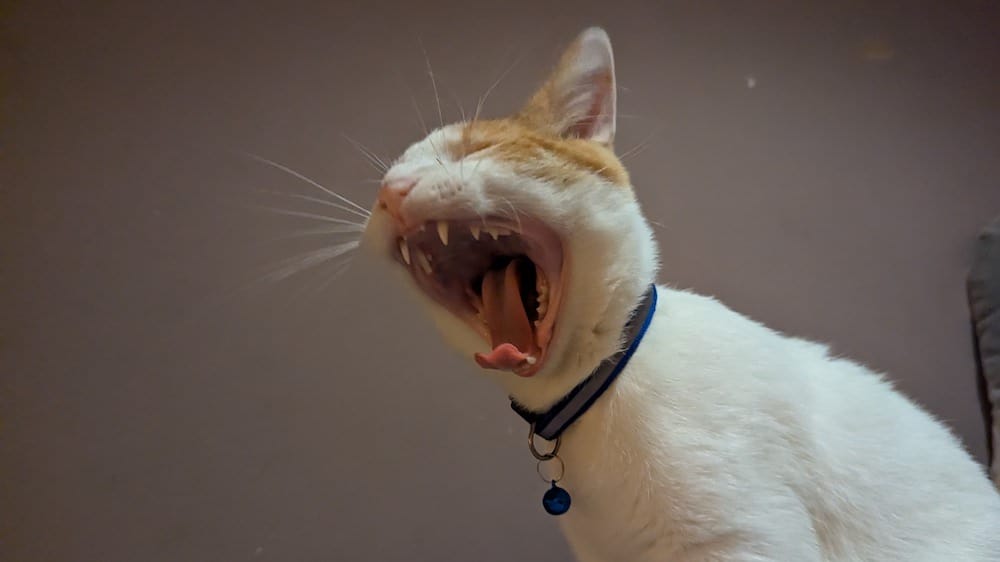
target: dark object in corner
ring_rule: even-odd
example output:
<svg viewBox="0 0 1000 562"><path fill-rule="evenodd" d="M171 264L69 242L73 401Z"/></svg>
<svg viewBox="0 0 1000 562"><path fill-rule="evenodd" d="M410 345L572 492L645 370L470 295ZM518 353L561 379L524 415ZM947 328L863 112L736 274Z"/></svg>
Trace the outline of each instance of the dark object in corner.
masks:
<svg viewBox="0 0 1000 562"><path fill-rule="evenodd" d="M974 255L967 282L967 287L976 340L977 360L983 380L983 388L990 427L990 473L994 483L1000 488L1000 217L981 232L975 246Z"/></svg>

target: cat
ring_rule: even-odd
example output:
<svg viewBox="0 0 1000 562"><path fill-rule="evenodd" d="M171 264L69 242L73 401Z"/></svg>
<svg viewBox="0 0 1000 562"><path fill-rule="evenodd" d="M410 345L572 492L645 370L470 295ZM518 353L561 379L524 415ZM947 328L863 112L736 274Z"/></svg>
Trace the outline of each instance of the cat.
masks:
<svg viewBox="0 0 1000 562"><path fill-rule="evenodd" d="M705 296L655 285L659 301L644 337L619 377L562 436L559 456L567 468L559 484L572 492L572 508L557 520L579 562L813 562L973 562L1000 561L1000 495L951 431L894 389L881 376L847 359L831 357L823 345L779 334ZM540 413L556 403L624 345L623 330L659 272L659 255L651 229L636 200L628 172L612 150L616 124L616 84L612 48L607 32L597 27L584 30L566 50L553 72L517 114L503 119L480 119L444 126L408 148L386 172L361 244L379 256L425 306L446 340L496 382L524 409Z"/></svg>

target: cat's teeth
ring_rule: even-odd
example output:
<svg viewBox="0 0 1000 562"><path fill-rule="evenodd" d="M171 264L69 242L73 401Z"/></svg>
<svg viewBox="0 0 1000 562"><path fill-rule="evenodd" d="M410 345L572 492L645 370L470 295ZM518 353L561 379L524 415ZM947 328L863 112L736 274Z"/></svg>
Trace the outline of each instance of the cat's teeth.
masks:
<svg viewBox="0 0 1000 562"><path fill-rule="evenodd" d="M549 298L549 290L547 282L543 276L539 276L536 281L537 299L538 304L536 309L538 319L535 323L537 326L547 313Z"/></svg>
<svg viewBox="0 0 1000 562"><path fill-rule="evenodd" d="M447 222L443 221L437 221L437 229L438 235L443 245L446 246L448 245L448 240L449 226Z"/></svg>
<svg viewBox="0 0 1000 562"><path fill-rule="evenodd" d="M540 322L547 312L547 308L548 304L547 300L539 302L538 306L537 306L536 310L538 317L538 321Z"/></svg>
<svg viewBox="0 0 1000 562"><path fill-rule="evenodd" d="M406 240L401 238L399 241L399 249L403 259L407 265L411 265L411 260L410 255L409 248Z"/></svg>
<svg viewBox="0 0 1000 562"><path fill-rule="evenodd" d="M487 231L491 236L494 240L497 240L500 235L500 229L493 227L487 227L486 229Z"/></svg>
<svg viewBox="0 0 1000 562"><path fill-rule="evenodd" d="M548 293L548 284L547 280L543 275L539 274L536 280L536 289L539 295L546 294Z"/></svg>
<svg viewBox="0 0 1000 562"><path fill-rule="evenodd" d="M471 225L469 228L474 239L478 241L480 237L481 231L481 227L477 225Z"/></svg>
<svg viewBox="0 0 1000 562"><path fill-rule="evenodd" d="M536 364L537 360L538 359L533 356L526 356L525 361L529 364L527 365L532 365Z"/></svg>
<svg viewBox="0 0 1000 562"><path fill-rule="evenodd" d="M430 274L432 271L431 265L428 257L425 252L418 250L416 256L419 264L426 274Z"/></svg>

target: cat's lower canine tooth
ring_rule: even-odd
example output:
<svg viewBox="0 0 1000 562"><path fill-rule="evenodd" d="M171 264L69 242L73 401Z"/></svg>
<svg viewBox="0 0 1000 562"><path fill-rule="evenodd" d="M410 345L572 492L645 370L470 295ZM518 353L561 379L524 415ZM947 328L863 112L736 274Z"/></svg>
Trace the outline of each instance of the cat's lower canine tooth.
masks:
<svg viewBox="0 0 1000 562"><path fill-rule="evenodd" d="M448 245L448 238L449 226L447 222L443 221L437 221L437 229L438 235L443 245L446 246Z"/></svg>
<svg viewBox="0 0 1000 562"><path fill-rule="evenodd" d="M428 257L425 252L421 251L417 251L417 260L420 266L426 274L430 274L432 272L432 268Z"/></svg>
<svg viewBox="0 0 1000 562"><path fill-rule="evenodd" d="M410 266L411 262L410 255L408 245L405 239L399 239L399 249L403 259L406 264Z"/></svg>

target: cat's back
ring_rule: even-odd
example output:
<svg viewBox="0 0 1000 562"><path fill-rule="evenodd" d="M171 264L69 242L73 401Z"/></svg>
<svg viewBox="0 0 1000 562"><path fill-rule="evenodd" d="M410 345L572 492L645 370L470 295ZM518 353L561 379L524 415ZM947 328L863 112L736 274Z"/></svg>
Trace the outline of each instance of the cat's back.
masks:
<svg viewBox="0 0 1000 562"><path fill-rule="evenodd" d="M853 361L831 357L823 345L784 336L732 310L716 300L688 292L661 288L659 309L636 359L635 380L622 385L620 399L635 401L645 420L657 420L640 430L643 442L657 441L662 444L660 468L683 489L701 489L717 499L720 517L729 517L723 510L748 501L752 510L754 494L785 493L802 506L826 560L1000 560L1000 496L958 439L942 424L897 391L879 375Z"/></svg>

